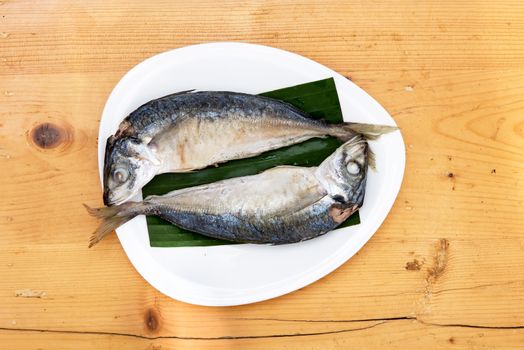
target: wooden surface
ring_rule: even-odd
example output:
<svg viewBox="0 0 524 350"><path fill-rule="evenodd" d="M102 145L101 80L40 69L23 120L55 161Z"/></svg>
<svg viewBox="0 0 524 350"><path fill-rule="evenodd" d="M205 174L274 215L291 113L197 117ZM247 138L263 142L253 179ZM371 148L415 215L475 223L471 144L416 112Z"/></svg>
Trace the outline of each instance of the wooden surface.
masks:
<svg viewBox="0 0 524 350"><path fill-rule="evenodd" d="M452 1L342 2L236 1L226 2L158 1L153 4L142 1L1 1L0 11L0 215L0 343L4 349L352 349L523 349L524 341L524 3L520 1ZM87 250L87 238L98 223L87 215L80 203L101 204L96 155L98 123L107 95L126 71L150 55L189 44L221 40L260 43L296 52L335 69L369 92L390 112L401 127L407 148L406 172L401 192L385 223L361 252L333 273L314 284L280 298L242 307L212 308L192 306L166 298L147 284L129 263L114 234L95 248Z"/></svg>

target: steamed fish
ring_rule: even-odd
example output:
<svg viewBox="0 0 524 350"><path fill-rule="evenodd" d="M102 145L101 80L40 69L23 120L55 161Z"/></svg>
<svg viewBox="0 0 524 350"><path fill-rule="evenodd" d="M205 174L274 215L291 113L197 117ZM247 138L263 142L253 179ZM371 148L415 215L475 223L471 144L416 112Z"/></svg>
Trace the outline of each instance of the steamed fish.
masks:
<svg viewBox="0 0 524 350"><path fill-rule="evenodd" d="M279 166L256 175L234 178L199 186L176 190L161 196L150 196L141 202L129 202L115 206L93 209L86 206L90 214L104 220L91 238L90 246L94 245L114 229L138 215L155 215L180 227L212 237L227 240L240 242L282 244L307 240L323 234L337 227L363 204L368 163L372 159L367 142L362 135L354 135L350 140L341 146L318 167Z"/></svg>
<svg viewBox="0 0 524 350"><path fill-rule="evenodd" d="M141 106L122 121L117 132L107 140L104 169L104 204L110 205L123 203L139 192L155 175L168 172L185 172L232 160L255 156L263 152L301 142L311 138L333 136L345 142L358 133L362 133L370 139L386 132L396 130L397 127L351 123L329 124L312 118L292 105L266 97L232 92L207 91L207 92L184 92L166 96L149 102Z"/></svg>

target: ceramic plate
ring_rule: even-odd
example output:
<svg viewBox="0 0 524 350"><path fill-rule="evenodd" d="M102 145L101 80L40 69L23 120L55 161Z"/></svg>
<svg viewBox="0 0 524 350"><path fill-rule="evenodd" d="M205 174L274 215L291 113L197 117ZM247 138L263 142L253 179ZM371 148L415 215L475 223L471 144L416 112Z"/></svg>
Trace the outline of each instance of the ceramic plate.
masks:
<svg viewBox="0 0 524 350"><path fill-rule="evenodd" d="M374 234L390 211L401 185L405 163L405 148L400 132L395 132L370 143L377 159L377 172L369 171L364 204L360 211L361 224L337 230L306 242L277 246L247 244L209 247L150 248L145 217L139 216L117 229L119 239L132 264L145 279L158 290L171 297L188 303L212 306L229 306L251 303L269 299L294 291L311 283L331 272L352 257ZM105 106L100 124L98 154L100 175L102 179L105 144L108 137L116 131L120 121L135 109L147 101L182 90L227 90L254 94L331 77L335 79L344 117L348 121L395 125L394 120L372 97L340 74L320 64L296 54L270 47L239 43L211 43L185 47L159 54L142 62L129 71L114 88Z"/></svg>

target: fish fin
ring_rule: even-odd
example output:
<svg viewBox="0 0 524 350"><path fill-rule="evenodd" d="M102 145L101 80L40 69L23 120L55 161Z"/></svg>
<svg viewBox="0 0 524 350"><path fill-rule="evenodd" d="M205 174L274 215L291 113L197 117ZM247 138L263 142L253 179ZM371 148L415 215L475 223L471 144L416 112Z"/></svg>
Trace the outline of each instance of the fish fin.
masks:
<svg viewBox="0 0 524 350"><path fill-rule="evenodd" d="M182 169L176 169L176 173L193 173L197 171L203 169L201 168L184 168Z"/></svg>
<svg viewBox="0 0 524 350"><path fill-rule="evenodd" d="M274 169L295 169L298 167L294 165L277 165L264 171L265 172L270 171Z"/></svg>
<svg viewBox="0 0 524 350"><path fill-rule="evenodd" d="M347 122L346 123L338 124L338 127L342 128L342 132L339 131L335 136L344 142L348 141L355 133L362 134L366 139L371 140L375 140L384 134L399 130L399 127L393 126L374 124L356 123Z"/></svg>
<svg viewBox="0 0 524 350"><path fill-rule="evenodd" d="M131 202L109 207L96 208L92 208L84 204L83 204L90 215L102 220L102 221L91 237L89 243L89 249L96 244L102 239L117 228L134 217L139 214L136 210L126 210L133 207L138 203Z"/></svg>
<svg viewBox="0 0 524 350"><path fill-rule="evenodd" d="M368 166L374 171L376 171L377 170L376 165L376 157L374 152L368 147Z"/></svg>
<svg viewBox="0 0 524 350"><path fill-rule="evenodd" d="M156 166L162 165L161 164L161 163L156 156L149 154L139 154L138 156L137 154L137 159L144 160L145 160Z"/></svg>
<svg viewBox="0 0 524 350"><path fill-rule="evenodd" d="M147 143L141 143L133 147L137 148L136 149L136 158L143 160L149 161L152 165L158 166L162 163L161 162L158 158L155 152Z"/></svg>

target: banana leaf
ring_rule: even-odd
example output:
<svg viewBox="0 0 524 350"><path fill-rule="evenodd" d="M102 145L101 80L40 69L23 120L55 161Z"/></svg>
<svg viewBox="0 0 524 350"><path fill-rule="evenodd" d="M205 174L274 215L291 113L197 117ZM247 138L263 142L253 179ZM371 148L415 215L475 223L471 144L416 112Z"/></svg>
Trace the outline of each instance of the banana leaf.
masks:
<svg viewBox="0 0 524 350"><path fill-rule="evenodd" d="M255 157L231 161L215 167L214 166L190 173L171 173L158 175L149 182L142 190L144 197L150 195L161 195L177 189L205 184L233 177L253 175L270 168L280 165L311 166L317 166L340 146L341 142L335 138L329 137L322 139L312 139L299 144L267 152ZM322 118L331 123L338 123L343 121L342 114L334 80L330 78L264 93L260 94L292 104L307 113L314 118ZM147 223L151 247L169 247L208 246L238 243L208 237L180 228L157 217L147 216ZM361 222L357 211L343 223L341 227L353 225Z"/></svg>

